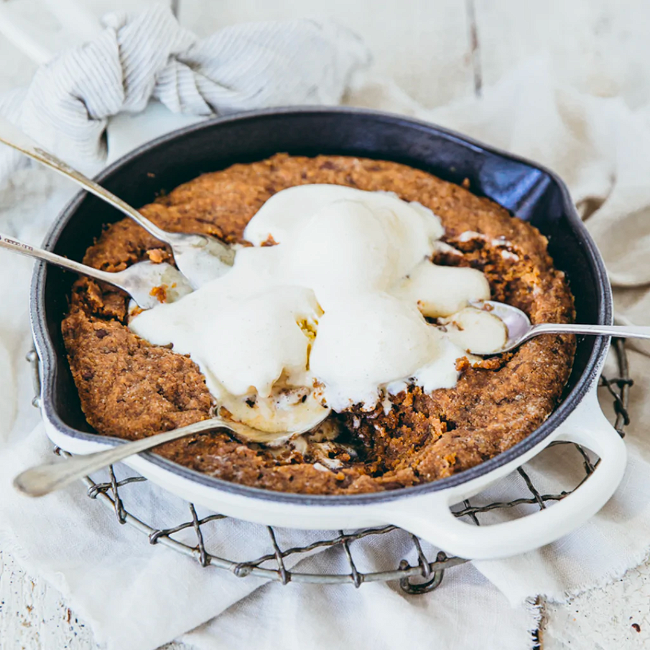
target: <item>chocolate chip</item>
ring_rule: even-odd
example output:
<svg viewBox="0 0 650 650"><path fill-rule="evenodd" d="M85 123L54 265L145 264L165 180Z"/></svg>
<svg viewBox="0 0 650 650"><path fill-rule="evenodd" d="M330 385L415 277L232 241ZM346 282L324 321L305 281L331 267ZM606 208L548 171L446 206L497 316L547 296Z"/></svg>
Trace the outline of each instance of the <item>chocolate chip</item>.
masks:
<svg viewBox="0 0 650 650"><path fill-rule="evenodd" d="M108 334L107 330L103 329L99 329L95 331L97 338L102 339L109 335Z"/></svg>

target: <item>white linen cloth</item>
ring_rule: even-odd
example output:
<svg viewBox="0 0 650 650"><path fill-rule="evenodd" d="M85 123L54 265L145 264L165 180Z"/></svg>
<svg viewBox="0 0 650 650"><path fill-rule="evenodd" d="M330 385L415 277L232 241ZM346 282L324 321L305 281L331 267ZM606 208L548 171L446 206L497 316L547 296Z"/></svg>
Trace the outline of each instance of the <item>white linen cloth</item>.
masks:
<svg viewBox="0 0 650 650"><path fill-rule="evenodd" d="M103 137L109 117L122 112L140 112L153 97L173 112L202 116L292 104L337 104L352 73L369 62L369 52L355 35L334 23L305 20L251 23L223 28L208 38L200 39L179 25L167 7L153 4L147 11L133 15L119 13L109 14L102 20L105 29L97 39L60 55L38 69L30 86L0 96L0 113L19 126L44 147L54 150L69 162L84 169L96 169L104 160L106 153ZM24 156L4 148L0 152L0 179L18 166L29 164Z"/></svg>
<svg viewBox="0 0 650 650"><path fill-rule="evenodd" d="M11 478L21 469L50 458L51 449L31 403L32 389L24 354L29 349L28 296L31 262L0 250L0 305L0 547L13 552L29 572L46 578L62 592L73 610L93 627L97 640L111 648L147 650L180 636L197 648L313 648L355 645L362 648L396 646L451 648L530 648L540 613L530 601L539 593L558 600L620 575L646 557L650 530L650 448L642 425L650 415L650 361L638 351L630 354L636 384L632 391L634 424L627 435L631 462L622 486L607 506L581 529L550 546L514 559L469 565L448 571L442 586L430 596L407 597L394 585L368 584L355 591L351 586L267 585L208 568L160 546L151 547L140 533L119 524L107 509L87 499L81 484L37 501L18 496L10 487ZM426 111L411 101L389 82L358 73L348 88L347 102L418 115L548 164L566 179L606 257L616 288L617 309L622 316L639 323L650 322L650 307L644 284L649 281L650 191L644 184L648 176L649 112L629 110L621 101L595 98L558 87L547 61L537 60L514 71L478 99ZM73 189L44 170L32 169L13 173L0 196L0 230L37 243ZM189 517L186 504L149 485L124 487L126 506L154 525L167 526ZM263 527L253 536L248 525L224 520L205 529L207 547L230 557L249 558L270 548ZM414 557L406 535L389 538L390 553L375 544L352 548L361 571L386 569L386 557ZM342 73L336 56L314 72L314 84L336 77L341 85L328 93L311 95L309 100L337 101L354 68L367 59L360 55ZM529 473L538 486L552 486L568 461L555 450L534 461ZM86 162L97 162L100 129L84 124ZM307 559L313 568L346 571L346 562L333 553ZM284 546L307 541L317 534L282 530L279 541ZM508 495L520 479L513 477L495 487L488 498ZM285 77L271 76L281 86L293 86L289 69ZM301 25L293 23L292 38L304 36ZM265 33L261 27L241 28L238 33ZM56 153L66 154L57 141L49 141ZM287 94L281 103L301 101ZM16 90L9 99L26 98ZM0 113L9 104L0 97Z"/></svg>

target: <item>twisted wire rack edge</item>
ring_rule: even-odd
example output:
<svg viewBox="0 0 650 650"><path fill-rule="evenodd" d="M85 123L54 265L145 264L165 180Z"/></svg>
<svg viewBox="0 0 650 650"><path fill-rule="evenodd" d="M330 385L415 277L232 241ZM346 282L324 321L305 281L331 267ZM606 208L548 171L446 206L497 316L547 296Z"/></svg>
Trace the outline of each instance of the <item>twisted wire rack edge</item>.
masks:
<svg viewBox="0 0 650 650"><path fill-rule="evenodd" d="M399 581L400 588L406 593L414 595L430 592L441 584L445 570L467 563L468 559L448 555L440 550L433 561L427 557L417 536L409 533L418 560L415 565L401 558L394 570L361 573L354 562L351 545L366 538L385 535L400 529L392 525L362 529L348 533L341 531L334 538L315 541L307 545L282 549L278 543L274 527L266 526L272 551L248 561L238 562L209 553L205 544L201 527L209 522L228 518L224 515L214 513L199 519L194 504L188 503L189 519L170 528L160 529L151 526L126 509L120 488L148 480L138 475L118 480L113 467L109 467L109 481L97 482L90 477L83 478L89 497L102 503L114 512L120 524L128 524L147 536L150 544L160 544L194 559L204 567L213 567L228 571L241 579L250 576L287 584L291 582L326 584L351 584L358 588L366 582L378 582ZM477 515L494 510L515 507L521 505L536 505L541 509L547 508L547 503L563 499L581 486L589 477L600 461L593 462L585 449L575 443L559 441L548 446L567 445L576 448L581 458L585 474L581 481L573 488L555 493L541 493L535 486L523 466L517 469L531 496L475 506L465 499L461 508L453 511L456 517L469 517L474 524L481 525ZM615 339L612 343L618 363L618 376L613 378L601 376L600 383L612 397L615 416L614 427L622 437L630 420L628 409L629 392L633 382L629 375L629 367L623 340ZM345 554L350 573L313 573L289 570L285 564L285 558L298 554L307 554L315 550L341 548ZM34 367L35 406L40 407L40 378L38 370L38 357L33 350L26 357ZM173 534L192 528L196 537L196 545L191 545L173 538ZM268 568L260 565L275 561L275 568ZM60 449L55 449L58 454L68 455Z"/></svg>

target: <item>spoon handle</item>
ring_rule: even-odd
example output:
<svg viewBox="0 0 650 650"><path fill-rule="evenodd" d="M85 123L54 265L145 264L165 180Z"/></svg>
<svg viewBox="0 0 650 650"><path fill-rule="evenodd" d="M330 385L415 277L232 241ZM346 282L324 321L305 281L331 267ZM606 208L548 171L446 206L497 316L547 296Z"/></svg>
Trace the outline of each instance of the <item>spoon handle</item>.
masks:
<svg viewBox="0 0 650 650"><path fill-rule="evenodd" d="M125 290L114 278L118 274L105 272L58 255L46 250L26 244L16 239L0 233L0 247L17 253L51 263L73 272L90 277L97 280L111 284Z"/></svg>
<svg viewBox="0 0 650 650"><path fill-rule="evenodd" d="M67 177L83 187L89 192L104 200L134 220L152 235L163 242L170 244L173 237L171 233L166 232L147 219L131 206L60 159L45 150L5 119L0 117L0 142L17 150L29 157Z"/></svg>
<svg viewBox="0 0 650 650"><path fill-rule="evenodd" d="M650 339L650 326L619 326L597 325L569 324L541 324L533 327L524 338L528 339L541 334L554 333L565 333L609 336L617 338L629 338Z"/></svg>
<svg viewBox="0 0 650 650"><path fill-rule="evenodd" d="M63 461L54 461L25 470L14 479L14 487L19 491L30 496L43 496L64 487L74 481L135 454L145 451L154 447L189 435L203 432L220 427L231 429L229 423L219 418L214 417L190 425L144 438L118 445L109 449L85 455L74 456Z"/></svg>

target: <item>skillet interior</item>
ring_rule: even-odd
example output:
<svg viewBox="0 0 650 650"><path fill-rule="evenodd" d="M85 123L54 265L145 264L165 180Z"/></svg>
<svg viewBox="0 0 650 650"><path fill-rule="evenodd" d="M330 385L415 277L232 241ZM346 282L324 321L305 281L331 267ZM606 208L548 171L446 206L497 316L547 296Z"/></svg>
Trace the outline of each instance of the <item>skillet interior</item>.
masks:
<svg viewBox="0 0 650 650"><path fill-rule="evenodd" d="M575 212L564 184L552 173L532 163L507 155L433 126L397 116L355 109L298 108L269 110L205 122L164 137L126 156L100 175L100 182L135 207L150 203L160 192L169 190L203 173L218 170L237 162L252 162L282 151L296 155L339 154L391 160L419 168L458 184L468 177L473 192L491 198L519 218L529 221L549 238L549 250L557 267L566 273L576 300L577 321L585 323L610 323L612 314L610 290L601 258ZM49 420L63 433L72 437L98 440L82 414L77 393L67 362L60 329L74 275L56 268L36 266L32 291L32 318L34 333L41 359L44 384L42 405ZM277 493L233 484L188 470L150 453L149 459L176 472L222 489L273 499L324 503L386 500L418 492L439 490L479 476L511 460L542 440L567 417L583 396L598 370L598 363L606 351L606 340L592 338L579 341L573 370L560 406L538 430L509 450L476 467L436 482L387 492L352 496L309 496ZM122 215L97 198L80 194L67 206L48 235L44 247L78 261L105 224L122 219ZM101 440L119 441L101 436Z"/></svg>

